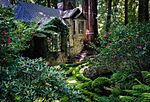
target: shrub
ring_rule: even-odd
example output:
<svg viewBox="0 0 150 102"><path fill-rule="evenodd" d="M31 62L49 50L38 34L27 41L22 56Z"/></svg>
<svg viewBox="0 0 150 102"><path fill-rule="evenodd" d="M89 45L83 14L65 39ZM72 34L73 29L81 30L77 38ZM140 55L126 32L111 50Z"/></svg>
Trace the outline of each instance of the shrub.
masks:
<svg viewBox="0 0 150 102"><path fill-rule="evenodd" d="M137 70L137 68L140 70L148 70L148 68L150 64L148 61L149 57L150 45L150 38L149 33L150 31L149 26L150 28L150 23L145 23L147 24L141 23L139 24L130 24L126 26L122 25L123 26L118 26L117 28L110 32L105 33L100 35L98 41L98 46L91 46L97 51L97 55L96 58L93 59L93 62L99 66L99 68L109 68L115 70L123 69L127 68L131 69L132 68Z"/></svg>
<svg viewBox="0 0 150 102"><path fill-rule="evenodd" d="M8 8L8 7L6 8L0 7L0 55L1 53L0 60L0 66L9 65L6 63L10 62L12 55L17 54L21 51L26 49L28 46L27 41L30 41L32 39L32 35L35 29L36 25L34 23L32 24L26 23L22 21L20 21L14 20L14 14L12 8Z"/></svg>
<svg viewBox="0 0 150 102"><path fill-rule="evenodd" d="M65 78L65 73L60 66L51 67L47 66L47 64L41 59L42 58L33 60L26 58L22 58L22 57L16 59L16 64L7 67L7 69L0 72L1 83L0 88L0 100L11 101L33 101L40 97L41 97L46 100L52 101L53 100L59 99L65 96L70 100L77 100L82 99L83 96L82 95L79 91L74 88L74 86L70 86L65 82L66 76Z"/></svg>

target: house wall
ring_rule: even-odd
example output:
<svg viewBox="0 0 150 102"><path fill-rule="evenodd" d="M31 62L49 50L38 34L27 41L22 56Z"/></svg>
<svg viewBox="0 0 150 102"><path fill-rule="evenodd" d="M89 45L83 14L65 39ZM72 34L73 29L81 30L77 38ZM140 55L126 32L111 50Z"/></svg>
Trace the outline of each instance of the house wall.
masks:
<svg viewBox="0 0 150 102"><path fill-rule="evenodd" d="M83 50L84 44L83 46L83 41L84 41L86 37L85 32L82 33L84 34L79 34L78 32L79 28L78 24L81 19L66 19L66 21L70 24L68 25L69 29L68 49L67 53L68 55L65 54L65 52L55 52L49 53L48 58L49 58L48 61L49 65L55 65L63 63L65 63L71 59L68 59L68 57L73 58ZM86 28L85 29L86 21L84 24L84 32Z"/></svg>
<svg viewBox="0 0 150 102"><path fill-rule="evenodd" d="M79 19L73 19L75 20L69 19L70 21L69 35L70 49L69 50L70 56L74 56L78 54L82 51L83 47L84 47L83 42L86 36L85 37L85 33L81 34L78 33L79 28L78 23L79 23ZM75 28L74 26L73 22L74 23L75 21ZM84 30L85 32L85 27Z"/></svg>

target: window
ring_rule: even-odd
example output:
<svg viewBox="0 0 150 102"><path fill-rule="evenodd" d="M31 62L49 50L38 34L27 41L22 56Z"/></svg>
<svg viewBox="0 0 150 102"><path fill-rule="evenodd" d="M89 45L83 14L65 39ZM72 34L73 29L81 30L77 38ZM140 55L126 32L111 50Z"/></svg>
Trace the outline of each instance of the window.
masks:
<svg viewBox="0 0 150 102"><path fill-rule="evenodd" d="M51 36L47 37L48 47L49 51L52 52L56 52L61 51L61 39L60 34L56 33L55 33Z"/></svg>
<svg viewBox="0 0 150 102"><path fill-rule="evenodd" d="M67 9L73 9L73 6L71 2L68 2Z"/></svg>
<svg viewBox="0 0 150 102"><path fill-rule="evenodd" d="M84 32L84 21L79 21L78 26L78 32L79 34L83 34Z"/></svg>

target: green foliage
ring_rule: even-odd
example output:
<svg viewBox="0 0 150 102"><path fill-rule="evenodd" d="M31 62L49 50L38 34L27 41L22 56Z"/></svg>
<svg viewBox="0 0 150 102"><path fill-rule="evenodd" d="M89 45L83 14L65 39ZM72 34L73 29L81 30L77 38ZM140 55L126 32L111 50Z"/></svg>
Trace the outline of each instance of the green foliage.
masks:
<svg viewBox="0 0 150 102"><path fill-rule="evenodd" d="M109 68L115 70L123 69L130 68L128 69L135 68L145 68L149 66L149 62L147 61L149 58L150 45L149 42L150 41L149 32L150 23L144 24L146 23L142 23L140 24L131 25L125 26L119 26L111 32L108 32L100 35L99 38L99 45L101 46L96 47L96 46L94 47L98 53L97 58L96 58L92 60L96 63L93 63L97 65L101 68Z"/></svg>
<svg viewBox="0 0 150 102"><path fill-rule="evenodd" d="M141 92L150 92L150 86L142 84L140 85L135 85L131 88L134 90Z"/></svg>
<svg viewBox="0 0 150 102"><path fill-rule="evenodd" d="M3 101L1 100L22 101L33 101L40 97L43 97L43 99L51 101L54 100L62 98L65 94L69 100L77 100L81 98L82 96L80 92L78 90L74 89L74 86L70 86L65 82L66 76L65 78L65 73L60 66L53 67L49 67L42 59L37 59L33 60L26 58L22 58L22 57L16 59L16 64L13 65L8 67L2 71L0 73L1 78L0 93L0 100Z"/></svg>
<svg viewBox="0 0 150 102"><path fill-rule="evenodd" d="M65 65L61 65L63 69L68 70L70 74L69 75L72 79L76 80L76 84L75 82L74 84L78 90L80 90L84 96L84 101L87 102L92 102L90 101L99 102L149 102L149 84L147 85L143 81L142 76L143 78L147 76L149 72L147 71L143 71L139 72L131 69L127 69L123 71L118 71L114 73L111 77L112 78L102 77L98 77L97 79L93 80L81 80L83 79L77 76L82 76L81 70L88 67L90 65L85 63L79 63L81 64ZM68 68L65 67L70 67L70 69ZM70 84L69 82L68 84Z"/></svg>
<svg viewBox="0 0 150 102"><path fill-rule="evenodd" d="M105 77L100 77L96 79L92 82L92 87L94 88L98 87L99 88L106 86L109 86L110 84L110 79L109 79Z"/></svg>
<svg viewBox="0 0 150 102"><path fill-rule="evenodd" d="M133 99L133 97L139 102L149 102L150 100L150 96L149 98L150 92L149 88L150 90L150 86L148 85L141 84L139 85L134 85L132 88L132 90L123 90L129 94L127 95L131 95L132 97Z"/></svg>
<svg viewBox="0 0 150 102"><path fill-rule="evenodd" d="M150 72L146 71L142 71L142 73L141 71L143 79L145 83L146 84L150 84Z"/></svg>
<svg viewBox="0 0 150 102"><path fill-rule="evenodd" d="M28 46L27 41L30 41L32 38L32 34L35 29L33 28L35 28L35 24L30 24L20 21L14 20L14 14L12 10L13 9L8 7L6 8L0 7L0 55L1 53L0 60L0 66L8 65L6 64L12 61L9 60L11 60L11 56L18 53L19 52L26 49Z"/></svg>
<svg viewBox="0 0 150 102"><path fill-rule="evenodd" d="M135 98L130 96L121 96L119 97L121 101L122 102L135 102Z"/></svg>
<svg viewBox="0 0 150 102"><path fill-rule="evenodd" d="M111 23L110 21L111 26L111 30L116 28L119 25L123 25L125 20L125 12L124 1L118 0L112 0L112 7L111 9L113 10L109 11L109 13L111 16ZM108 9L108 0L97 0L98 2L97 8L98 10L98 28L99 34L101 34L105 33L106 29L107 18L108 14L107 15ZM138 0L131 0L129 1L128 2L128 22L132 23L136 23L138 19L137 20L138 12Z"/></svg>
<svg viewBox="0 0 150 102"><path fill-rule="evenodd" d="M44 34L49 37L50 35L51 37L54 33L54 32L63 34L64 35L68 35L68 30L67 26L63 24L63 21L58 18L54 18L48 21L46 21L46 23L37 30L37 33L41 33Z"/></svg>

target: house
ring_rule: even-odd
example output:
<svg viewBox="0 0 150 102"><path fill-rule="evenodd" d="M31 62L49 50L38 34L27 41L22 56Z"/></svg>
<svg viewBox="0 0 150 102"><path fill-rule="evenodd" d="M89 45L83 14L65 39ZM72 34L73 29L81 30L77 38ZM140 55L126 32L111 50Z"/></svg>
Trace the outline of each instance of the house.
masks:
<svg viewBox="0 0 150 102"><path fill-rule="evenodd" d="M19 20L23 20L29 22L35 21L40 23L40 25L44 24L48 21L47 20L53 19L55 17L59 18L69 29L69 34L67 44L67 51L68 55L63 55L61 51L58 51L59 54L57 59L61 59L59 56L66 57L65 60L66 61L58 61L61 62L66 62L68 56L74 56L81 52L83 48L83 41L85 38L86 21L81 9L79 8L73 8L76 6L69 7L68 10L66 6L64 11L64 8L62 11L62 7L65 5L61 5L64 3L60 3L59 8L57 9L50 8L44 7L43 6L31 3L22 2L18 2L15 7L15 19ZM33 44L35 49L32 51L36 52L36 55L34 56L38 57L43 56L41 57L46 57L47 54L45 53L48 52L44 50L46 47L47 46L43 47L45 43L45 39L48 39L44 37L42 39L39 37L37 38L36 36L36 41L33 42L34 44ZM41 42L40 44L36 44L34 43L40 42ZM39 49L42 50L42 49L45 51L38 51ZM52 51L49 52L54 52L56 56L56 52ZM34 52L33 54L35 54ZM37 41L38 40L40 41Z"/></svg>
<svg viewBox="0 0 150 102"><path fill-rule="evenodd" d="M67 10L63 11L63 19L67 22L69 30L69 40L70 52L69 50L70 54L70 55L74 56L79 53L80 53L83 48L84 44L83 46L83 42L85 38L86 25L86 21L84 16L82 12L79 8L73 8L75 9Z"/></svg>

